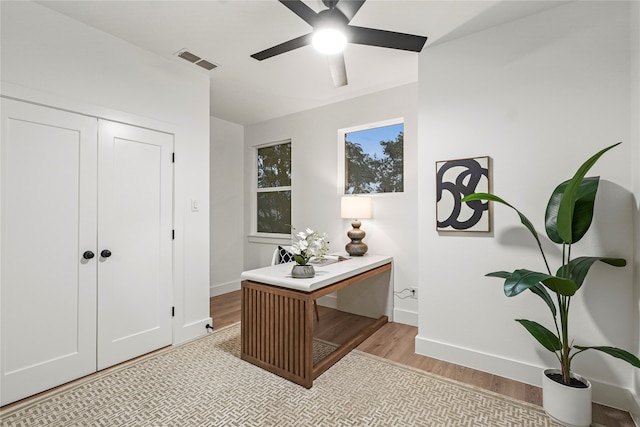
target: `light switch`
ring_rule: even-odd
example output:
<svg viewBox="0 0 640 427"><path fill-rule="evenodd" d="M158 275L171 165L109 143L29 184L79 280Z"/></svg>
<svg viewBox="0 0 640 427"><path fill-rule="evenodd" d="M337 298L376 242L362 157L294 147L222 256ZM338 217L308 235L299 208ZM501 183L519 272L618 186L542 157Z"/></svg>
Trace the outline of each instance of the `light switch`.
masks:
<svg viewBox="0 0 640 427"><path fill-rule="evenodd" d="M191 202L191 211L196 212L200 211L199 210L199 201L197 200L192 199Z"/></svg>

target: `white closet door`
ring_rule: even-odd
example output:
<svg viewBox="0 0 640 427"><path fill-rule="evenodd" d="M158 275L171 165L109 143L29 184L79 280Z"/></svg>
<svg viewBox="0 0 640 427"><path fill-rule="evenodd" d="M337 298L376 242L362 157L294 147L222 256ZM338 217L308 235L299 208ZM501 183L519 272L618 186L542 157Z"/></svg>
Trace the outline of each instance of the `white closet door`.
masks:
<svg viewBox="0 0 640 427"><path fill-rule="evenodd" d="M172 293L172 196L173 169L172 164L173 136L158 132L117 123L99 120L98 257L98 370L171 344L172 338L171 319Z"/></svg>
<svg viewBox="0 0 640 427"><path fill-rule="evenodd" d="M97 258L83 259L84 251L96 252L96 201L97 119L2 98L0 168L0 234L1 368L1 403L6 404L96 371L96 272Z"/></svg>

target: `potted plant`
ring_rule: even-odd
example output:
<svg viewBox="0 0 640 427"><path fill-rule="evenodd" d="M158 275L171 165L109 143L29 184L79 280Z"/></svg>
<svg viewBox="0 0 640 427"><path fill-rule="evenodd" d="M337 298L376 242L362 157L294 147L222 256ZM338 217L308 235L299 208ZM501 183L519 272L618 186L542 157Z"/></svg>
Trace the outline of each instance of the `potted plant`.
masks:
<svg viewBox="0 0 640 427"><path fill-rule="evenodd" d="M626 266L626 260L621 258L583 256L572 259L572 245L578 242L587 232L592 222L595 200L600 177L585 177L589 170L604 153L615 147L618 143L604 149L594 155L579 168L571 180L560 183L553 192L546 207L545 222L546 233L549 239L562 246L562 263L554 275L550 268L538 235L533 225L520 211L500 197L487 193L476 193L463 198L461 202L492 201L511 207L518 215L521 222L530 232L536 241L546 267L546 272L518 269L512 272L504 271L492 272L486 276L504 278L504 292L507 297L517 296L528 289L543 300L551 313L555 332L534 321L523 319L516 319L544 348L556 355L561 369L548 369L543 372L543 406L550 417L564 425L575 426L588 426L591 422L591 384L571 370L571 364L574 357L587 350L596 350L623 360L640 369L640 359L627 351L609 346L587 346L574 344L569 333L569 315L571 299L581 287L590 268L597 261L616 267Z"/></svg>
<svg viewBox="0 0 640 427"><path fill-rule="evenodd" d="M314 257L323 257L328 250L327 243L327 238L326 234L321 234L311 229L307 228L306 230L300 232L295 235L296 241L293 243L291 248L296 265L292 267L292 277L297 278L309 278L314 277L315 273L314 266L307 263Z"/></svg>

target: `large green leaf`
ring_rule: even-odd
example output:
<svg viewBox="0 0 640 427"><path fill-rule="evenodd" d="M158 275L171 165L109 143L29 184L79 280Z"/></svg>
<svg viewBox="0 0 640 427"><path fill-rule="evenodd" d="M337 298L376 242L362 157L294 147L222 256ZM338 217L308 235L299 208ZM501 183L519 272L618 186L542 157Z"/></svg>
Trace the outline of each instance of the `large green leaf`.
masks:
<svg viewBox="0 0 640 427"><path fill-rule="evenodd" d="M505 278L504 285L504 292L506 296L511 297L515 296L531 288L540 284L541 280L548 278L549 274L534 272L527 270L515 270L510 276Z"/></svg>
<svg viewBox="0 0 640 427"><path fill-rule="evenodd" d="M537 233L533 225L529 219L517 209L513 206L501 198L492 194L488 193L474 193L463 198L460 202L466 202L476 200L487 200L492 201L503 204L513 209L518 215L522 224L529 230L538 243L538 246L541 247L540 241Z"/></svg>
<svg viewBox="0 0 640 427"><path fill-rule="evenodd" d="M557 312L556 307L553 300L550 295L542 284L538 283L535 285L530 287L529 290L540 297L547 305L550 309L555 318ZM513 273L505 271L499 271L486 274L485 276L490 277L496 277L506 279L512 276Z"/></svg>
<svg viewBox="0 0 640 427"><path fill-rule="evenodd" d="M496 277L505 279L511 276L512 273L511 272L503 271L497 271L499 272L494 272L486 274L485 276L488 277Z"/></svg>
<svg viewBox="0 0 640 427"><path fill-rule="evenodd" d="M582 181L586 174L602 155L609 150L621 143L617 143L598 152L582 164L568 184L565 190L559 205L557 219L557 228L558 234L562 241L569 244L574 243L573 226L574 213L576 206L576 201L579 188Z"/></svg>
<svg viewBox="0 0 640 427"><path fill-rule="evenodd" d="M623 360L640 369L640 359L636 356L629 352L618 348L607 346L597 346L585 347L576 345L574 347L580 350L594 349L603 352L612 356Z"/></svg>
<svg viewBox="0 0 640 427"><path fill-rule="evenodd" d="M526 290L538 285L539 283L543 283L549 289L561 295L570 296L574 295L577 288L576 284L572 280L549 275L549 274L522 269L513 272L504 282L504 294L509 297L517 295Z"/></svg>
<svg viewBox="0 0 640 427"><path fill-rule="evenodd" d="M576 283L578 290L582 285L584 280L589 270L594 263L598 261L617 267L622 267L626 266L626 260L621 258L597 257L579 257L570 261L568 265L568 278L572 280ZM565 273L563 267L560 267L557 272L557 276L561 276Z"/></svg>
<svg viewBox="0 0 640 427"><path fill-rule="evenodd" d="M562 344L559 338L552 332L548 329L541 325L536 322L524 319L516 319L516 321L523 325L527 329L541 345L551 352L556 352L562 350Z"/></svg>
<svg viewBox="0 0 640 427"><path fill-rule="evenodd" d="M555 276L550 276L550 277L542 281L545 286L558 294L566 296L573 296L577 290L577 285L573 280L559 277Z"/></svg>
<svg viewBox="0 0 640 427"><path fill-rule="evenodd" d="M592 221L596 195L599 183L599 177L589 177L582 180L579 186L574 211L572 225L572 234L574 243L578 241L585 235L589 228ZM554 242L559 244L563 243L563 239L559 236L557 228L557 217L560 204L569 181L565 181L558 186L554 191L551 196L548 203L545 216L545 225L547 236Z"/></svg>

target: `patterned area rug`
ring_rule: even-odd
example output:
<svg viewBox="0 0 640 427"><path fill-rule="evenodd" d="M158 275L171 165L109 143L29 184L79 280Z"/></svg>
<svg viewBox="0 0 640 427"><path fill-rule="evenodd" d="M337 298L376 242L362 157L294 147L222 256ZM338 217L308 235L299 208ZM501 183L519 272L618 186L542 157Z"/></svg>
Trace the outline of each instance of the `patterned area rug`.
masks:
<svg viewBox="0 0 640 427"><path fill-rule="evenodd" d="M238 324L213 333L208 336L100 374L1 413L1 426L290 426L519 426L556 426L539 407L400 365L354 350L314 381L314 386L308 390L240 359L240 329Z"/></svg>

